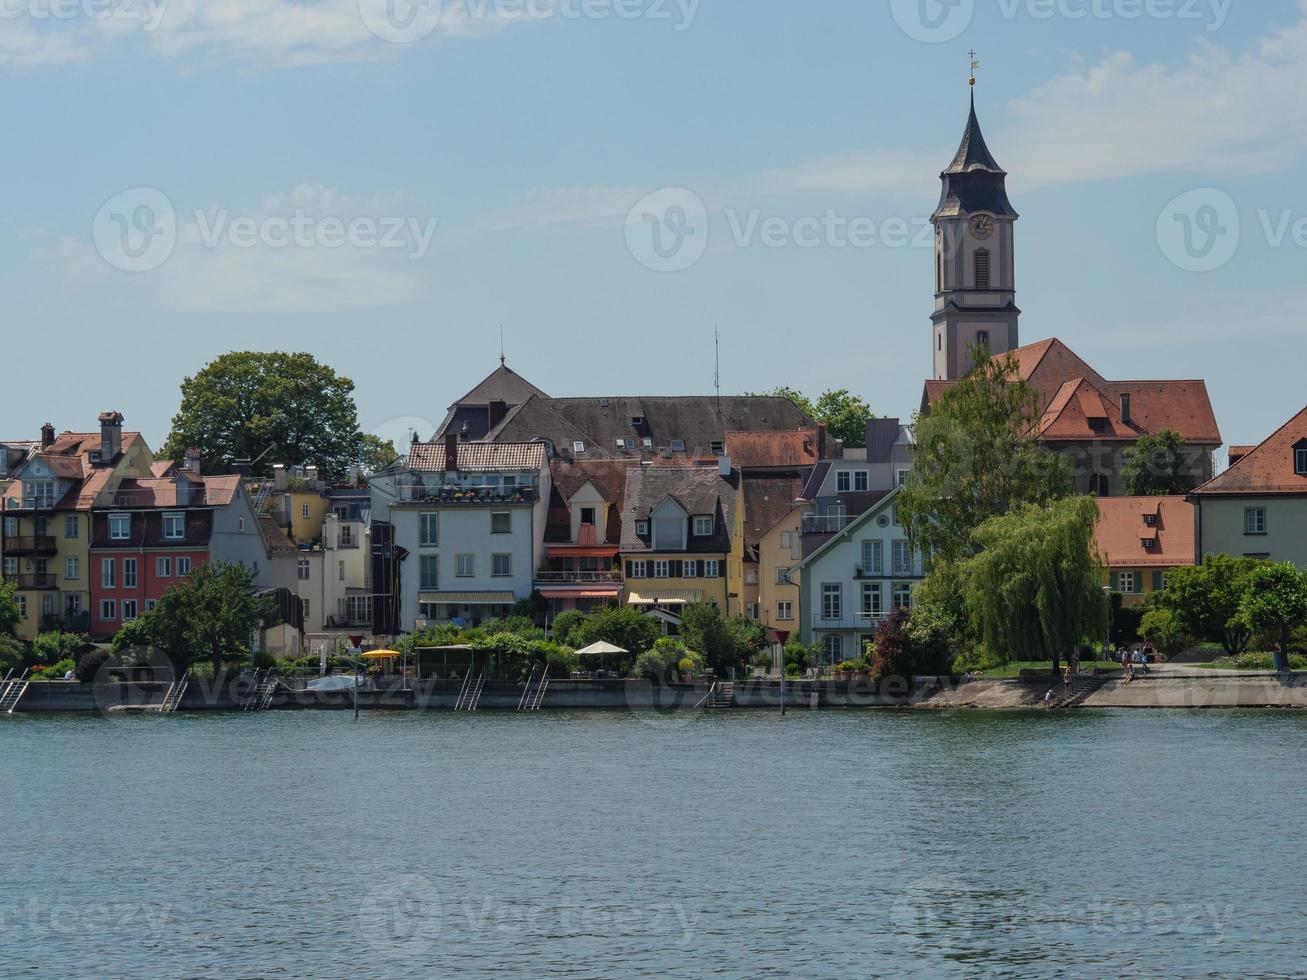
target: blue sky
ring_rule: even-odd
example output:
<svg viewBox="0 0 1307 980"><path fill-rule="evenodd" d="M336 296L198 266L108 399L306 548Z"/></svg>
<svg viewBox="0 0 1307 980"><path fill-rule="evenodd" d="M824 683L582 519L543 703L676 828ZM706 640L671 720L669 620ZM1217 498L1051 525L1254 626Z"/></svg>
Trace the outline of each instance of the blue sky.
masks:
<svg viewBox="0 0 1307 980"><path fill-rule="evenodd" d="M427 437L448 403L495 366L502 322L510 364L550 394L707 393L713 384L712 330L721 327L723 390L852 388L880 414L910 416L930 368L931 252L920 235L966 118L968 48L978 50L980 118L1018 210L1018 290L1024 342L1058 335L1110 378L1206 378L1228 442L1258 442L1303 406L1301 312L1307 304L1307 200L1302 194L1307 135L1307 0L828 0L451 0L422 9L387 0L5 0L0 37L6 120L0 248L9 389L0 437L31 437L46 419L60 429L90 427L99 411L116 407L156 445L166 435L182 378L228 349L306 349L354 379L363 427L395 436L414 425ZM646 212L675 232L684 215L699 237L670 258L651 251Z"/></svg>

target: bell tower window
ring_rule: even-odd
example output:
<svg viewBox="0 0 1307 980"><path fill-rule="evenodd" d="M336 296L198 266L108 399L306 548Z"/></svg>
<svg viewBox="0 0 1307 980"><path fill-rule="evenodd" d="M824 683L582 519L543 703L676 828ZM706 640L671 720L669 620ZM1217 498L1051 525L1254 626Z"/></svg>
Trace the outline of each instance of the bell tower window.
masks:
<svg viewBox="0 0 1307 980"><path fill-rule="evenodd" d="M988 290L990 286L990 252L986 249L981 249L976 252L974 257L975 269L975 289Z"/></svg>

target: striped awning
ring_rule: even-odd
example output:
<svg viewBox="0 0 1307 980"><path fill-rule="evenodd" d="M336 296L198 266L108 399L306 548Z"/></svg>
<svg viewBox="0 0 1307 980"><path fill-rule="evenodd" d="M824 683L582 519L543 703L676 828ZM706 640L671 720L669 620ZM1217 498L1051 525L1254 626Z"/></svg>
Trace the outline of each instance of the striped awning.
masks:
<svg viewBox="0 0 1307 980"><path fill-rule="evenodd" d="M418 597L419 603L437 603L463 605L511 605L517 602L512 592L421 592Z"/></svg>
<svg viewBox="0 0 1307 980"><path fill-rule="evenodd" d="M668 589L656 593L652 592L646 594L632 592L628 594L627 602L631 605L683 605L701 603L704 595L701 590L685 589Z"/></svg>

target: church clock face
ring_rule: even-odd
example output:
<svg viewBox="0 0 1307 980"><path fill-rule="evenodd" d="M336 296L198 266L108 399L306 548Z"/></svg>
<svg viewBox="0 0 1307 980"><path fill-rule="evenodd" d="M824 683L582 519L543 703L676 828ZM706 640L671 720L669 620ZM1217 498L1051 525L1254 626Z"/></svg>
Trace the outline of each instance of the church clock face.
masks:
<svg viewBox="0 0 1307 980"><path fill-rule="evenodd" d="M990 215L984 214L976 214L970 220L970 231L974 238L982 241L987 240L993 235L994 229L994 220Z"/></svg>

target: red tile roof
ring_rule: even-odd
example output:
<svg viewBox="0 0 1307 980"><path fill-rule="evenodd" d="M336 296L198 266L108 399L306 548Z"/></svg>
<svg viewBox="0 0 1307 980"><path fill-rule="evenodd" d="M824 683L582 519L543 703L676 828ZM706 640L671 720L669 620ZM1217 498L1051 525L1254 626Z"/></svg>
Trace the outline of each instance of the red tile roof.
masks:
<svg viewBox="0 0 1307 980"><path fill-rule="evenodd" d="M1009 352L1018 365L1018 375L1032 385L1041 395L1041 438L1052 440L1130 439L1167 430L1177 431L1187 443L1218 446L1223 442L1205 382L1198 380L1167 380L1108 381L1060 341L1054 338ZM1100 398L1109 409L1105 417L1112 422L1109 433L1099 433L1080 423L1089 405L1096 409ZM925 409L936 402L955 382L926 381L924 400ZM1130 416L1128 424L1121 419L1123 395L1130 396ZM1074 395L1081 404L1067 415L1068 402ZM1054 432L1044 431L1054 425Z"/></svg>
<svg viewBox="0 0 1307 980"><path fill-rule="evenodd" d="M729 457L733 465L744 470L755 468L796 468L813 466L819 458L819 432L814 429L801 429L796 431L780 432L754 431L748 432L740 431L726 432L724 439L725 454Z"/></svg>
<svg viewBox="0 0 1307 980"><path fill-rule="evenodd" d="M1100 518L1096 531L1097 548L1110 568L1149 567L1176 567L1196 564L1195 507L1182 497L1115 497L1098 499ZM1146 515L1151 515L1156 523L1151 527L1145 520Z"/></svg>
<svg viewBox="0 0 1307 980"><path fill-rule="evenodd" d="M1296 472L1295 457L1297 448L1307 449L1307 407L1265 441L1245 454L1226 471L1193 492L1194 496L1217 496L1231 494L1307 494L1307 476Z"/></svg>

